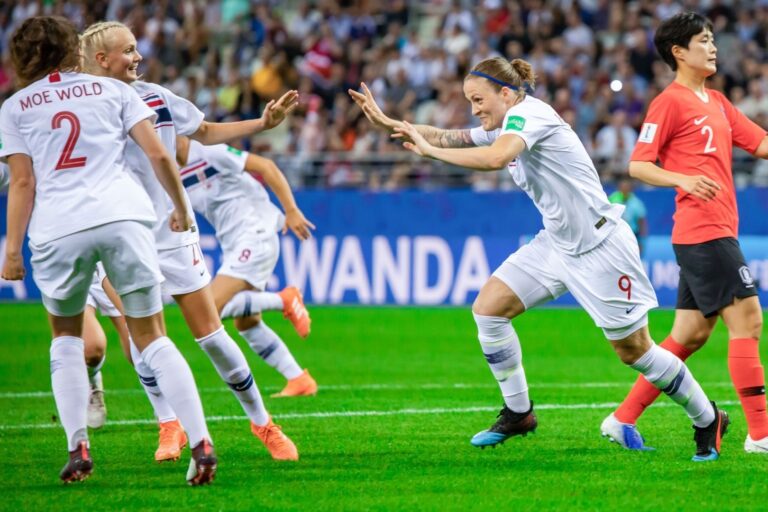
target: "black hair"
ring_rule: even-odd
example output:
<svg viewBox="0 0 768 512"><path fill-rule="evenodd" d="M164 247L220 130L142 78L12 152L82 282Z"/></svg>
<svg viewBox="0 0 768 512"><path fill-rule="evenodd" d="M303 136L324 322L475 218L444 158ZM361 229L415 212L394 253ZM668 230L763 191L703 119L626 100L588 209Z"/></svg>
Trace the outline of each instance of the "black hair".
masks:
<svg viewBox="0 0 768 512"><path fill-rule="evenodd" d="M677 14L662 22L655 33L654 42L657 52L673 71L677 70L677 62L672 52L673 46L679 46L687 49L692 38L696 35L700 33L705 29L713 32L713 25L711 21L705 17L695 12L689 11Z"/></svg>

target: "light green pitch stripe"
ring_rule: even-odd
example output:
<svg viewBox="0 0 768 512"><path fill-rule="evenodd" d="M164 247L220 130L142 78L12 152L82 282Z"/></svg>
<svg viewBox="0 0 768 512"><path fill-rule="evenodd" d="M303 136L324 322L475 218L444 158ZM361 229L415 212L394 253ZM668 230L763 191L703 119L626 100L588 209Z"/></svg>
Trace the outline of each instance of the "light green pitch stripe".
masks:
<svg viewBox="0 0 768 512"><path fill-rule="evenodd" d="M475 406L459 408L436 408L418 409L410 408L395 410L334 411L299 413L288 413L275 416L277 420L292 419L313 419L359 417L369 417L415 415L451 414L498 411L499 406ZM613 409L620 404L615 402L607 403L563 404L542 404L536 405L536 410ZM39 424L7 425L0 424L0 431L43 429L57 429L62 427L57 423L43 423ZM106 426L156 425L156 419L141 418L143 419L109 420ZM249 417L243 416L210 416L205 419L210 422L246 421ZM679 405L667 401L652 405L655 407L679 407ZM717 404L723 406L739 405L739 401L722 401Z"/></svg>

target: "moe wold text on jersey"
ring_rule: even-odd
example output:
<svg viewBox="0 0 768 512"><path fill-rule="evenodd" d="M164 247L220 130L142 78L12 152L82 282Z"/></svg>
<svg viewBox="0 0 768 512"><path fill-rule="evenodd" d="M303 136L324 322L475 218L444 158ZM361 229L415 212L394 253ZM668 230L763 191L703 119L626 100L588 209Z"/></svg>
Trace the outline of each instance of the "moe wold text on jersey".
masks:
<svg viewBox="0 0 768 512"><path fill-rule="evenodd" d="M62 101L76 98L101 95L103 90L102 85L96 82L82 85L78 84L64 89L46 90L40 92L36 92L20 100L20 104L22 111L44 104L48 104L53 103L57 100Z"/></svg>

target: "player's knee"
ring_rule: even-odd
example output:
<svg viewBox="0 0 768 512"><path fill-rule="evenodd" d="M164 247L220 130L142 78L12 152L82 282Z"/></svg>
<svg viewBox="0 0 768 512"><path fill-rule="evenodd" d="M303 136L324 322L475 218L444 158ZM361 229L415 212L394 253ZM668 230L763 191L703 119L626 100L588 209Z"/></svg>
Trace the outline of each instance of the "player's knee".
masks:
<svg viewBox="0 0 768 512"><path fill-rule="evenodd" d="M262 320L261 312L247 317L240 317L234 319L234 324L237 330L241 332L247 330L260 324Z"/></svg>
<svg viewBox="0 0 768 512"><path fill-rule="evenodd" d="M103 349L100 351L96 351L89 353L85 353L85 361L87 366L91 368L95 367L100 364L104 356L104 351Z"/></svg>

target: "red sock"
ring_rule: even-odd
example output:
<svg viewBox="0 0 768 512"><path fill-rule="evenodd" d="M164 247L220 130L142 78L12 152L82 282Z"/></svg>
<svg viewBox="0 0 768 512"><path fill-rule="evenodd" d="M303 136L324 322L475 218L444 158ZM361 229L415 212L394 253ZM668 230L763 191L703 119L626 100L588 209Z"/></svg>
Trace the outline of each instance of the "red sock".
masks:
<svg viewBox="0 0 768 512"><path fill-rule="evenodd" d="M626 398L613 414L621 423L635 424L647 407L650 406L661 393L661 391L646 380L644 376L640 374ZM692 354L686 347L676 342L670 334L660 346L676 355L679 358L684 361Z"/></svg>
<svg viewBox="0 0 768 512"><path fill-rule="evenodd" d="M765 380L764 373L759 354L758 339L750 338L730 339L728 355L728 365L731 378L742 405L748 426L749 435L754 440L764 439L768 435L768 416L766 412Z"/></svg>

